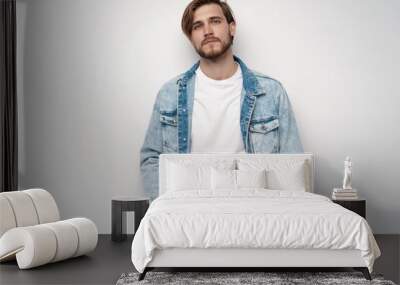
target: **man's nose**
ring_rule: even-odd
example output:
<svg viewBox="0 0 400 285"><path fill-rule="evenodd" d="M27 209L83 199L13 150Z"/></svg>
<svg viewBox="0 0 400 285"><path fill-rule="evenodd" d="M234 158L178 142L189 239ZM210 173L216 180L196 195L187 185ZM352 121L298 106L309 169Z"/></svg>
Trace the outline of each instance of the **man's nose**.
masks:
<svg viewBox="0 0 400 285"><path fill-rule="evenodd" d="M207 37L208 35L212 35L213 34L213 30L211 26L212 25L207 24L205 25L204 26L204 36Z"/></svg>

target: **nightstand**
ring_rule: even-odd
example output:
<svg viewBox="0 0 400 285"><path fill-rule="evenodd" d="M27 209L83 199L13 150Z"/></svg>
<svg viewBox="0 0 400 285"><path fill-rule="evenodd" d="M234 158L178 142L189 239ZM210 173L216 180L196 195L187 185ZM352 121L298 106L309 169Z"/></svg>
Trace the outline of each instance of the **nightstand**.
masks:
<svg viewBox="0 0 400 285"><path fill-rule="evenodd" d="M366 201L365 199L345 200L340 200L332 199L333 202L338 204L347 209L352 211L356 213L364 218L366 218Z"/></svg>
<svg viewBox="0 0 400 285"><path fill-rule="evenodd" d="M135 232L136 232L142 219L144 216L149 206L149 198L145 197L112 197L112 241L122 241L127 238L126 231L126 211L134 211L135 217Z"/></svg>

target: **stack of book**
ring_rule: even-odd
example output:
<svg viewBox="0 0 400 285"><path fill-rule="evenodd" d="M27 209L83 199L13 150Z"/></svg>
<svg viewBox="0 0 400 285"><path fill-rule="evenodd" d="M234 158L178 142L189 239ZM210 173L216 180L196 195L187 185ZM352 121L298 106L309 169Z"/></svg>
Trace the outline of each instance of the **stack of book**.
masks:
<svg viewBox="0 0 400 285"><path fill-rule="evenodd" d="M339 200L353 200L358 199L357 189L350 189L334 188L333 191L332 195L332 199Z"/></svg>

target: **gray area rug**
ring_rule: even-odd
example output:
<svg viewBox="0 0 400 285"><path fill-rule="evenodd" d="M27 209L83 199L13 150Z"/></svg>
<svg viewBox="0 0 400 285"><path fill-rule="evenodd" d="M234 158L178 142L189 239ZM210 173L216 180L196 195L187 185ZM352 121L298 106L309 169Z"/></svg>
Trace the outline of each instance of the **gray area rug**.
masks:
<svg viewBox="0 0 400 285"><path fill-rule="evenodd" d="M138 281L139 273L123 273L115 285L153 284L161 285L166 284L178 285L189 284L211 284L215 285L220 284L226 285L237 284L269 284L267 285L316 284L342 285L351 284L364 284L395 285L393 281L386 280L380 275L372 274L372 281L366 280L361 272L157 272L151 271L146 274L145 280Z"/></svg>

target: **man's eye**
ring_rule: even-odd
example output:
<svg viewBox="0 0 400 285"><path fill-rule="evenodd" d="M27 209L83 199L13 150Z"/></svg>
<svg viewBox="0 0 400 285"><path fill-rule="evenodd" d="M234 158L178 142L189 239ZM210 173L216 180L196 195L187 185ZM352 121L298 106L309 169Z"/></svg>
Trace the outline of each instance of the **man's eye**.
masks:
<svg viewBox="0 0 400 285"><path fill-rule="evenodd" d="M199 28L199 25L195 25L197 26L193 26L192 29L195 30Z"/></svg>
<svg viewBox="0 0 400 285"><path fill-rule="evenodd" d="M218 23L222 22L218 19L215 19L211 21L214 23Z"/></svg>

